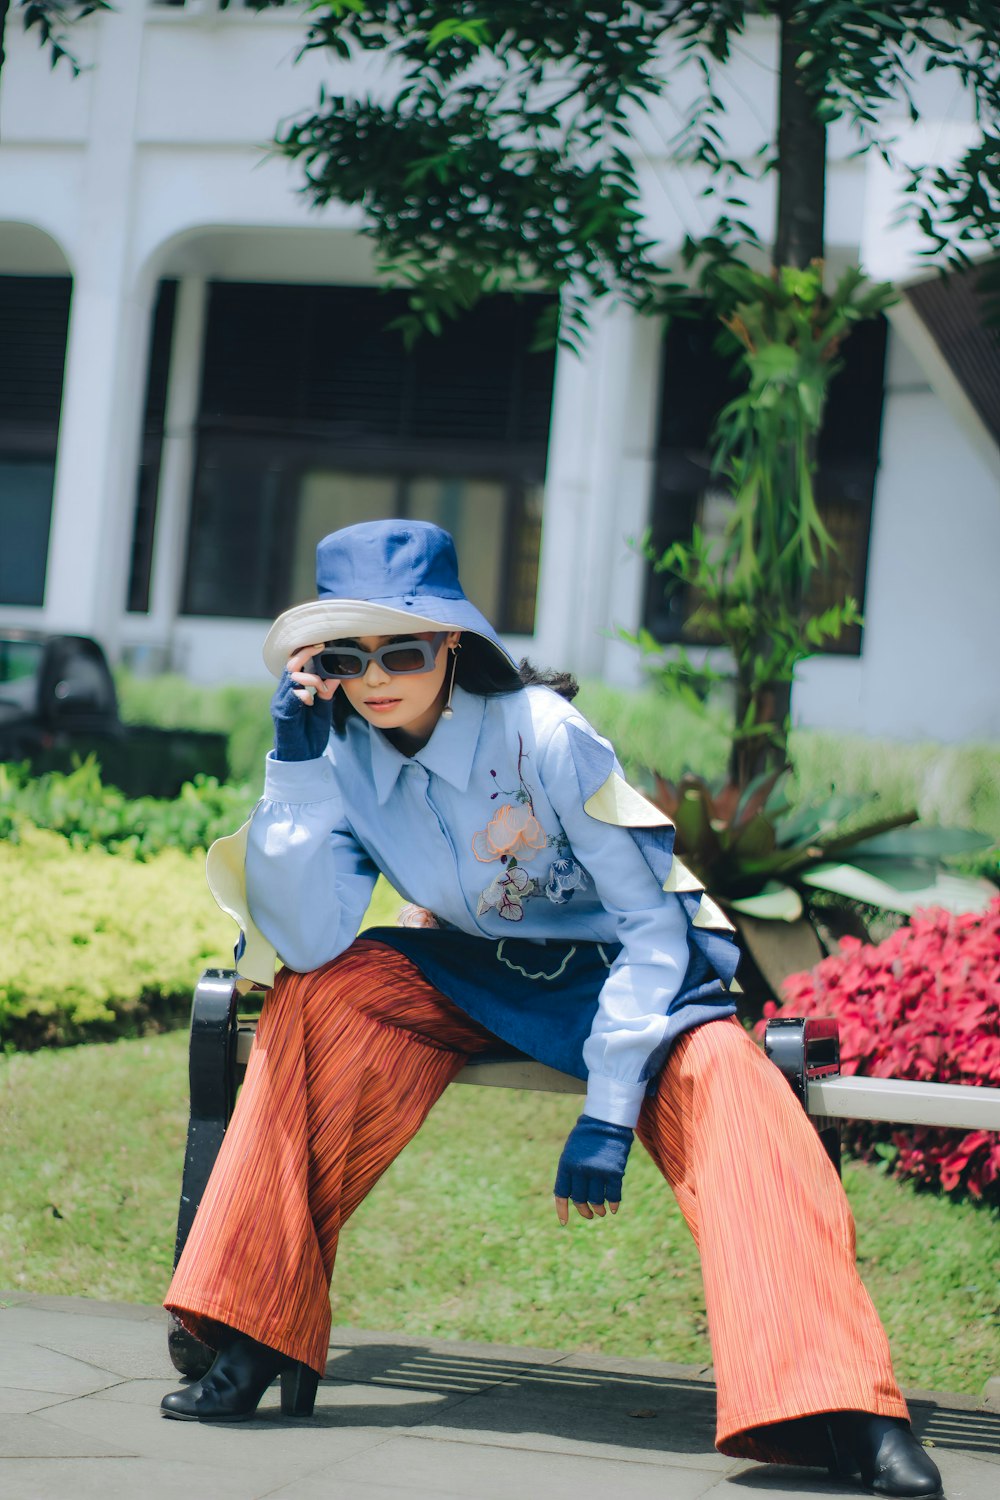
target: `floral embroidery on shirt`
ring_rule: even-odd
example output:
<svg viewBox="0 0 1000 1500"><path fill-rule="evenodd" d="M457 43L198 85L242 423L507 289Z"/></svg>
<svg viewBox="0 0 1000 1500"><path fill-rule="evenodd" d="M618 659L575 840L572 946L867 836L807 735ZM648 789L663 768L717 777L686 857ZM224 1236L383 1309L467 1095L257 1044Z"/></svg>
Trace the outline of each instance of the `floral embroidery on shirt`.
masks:
<svg viewBox="0 0 1000 1500"><path fill-rule="evenodd" d="M522 860L533 859L537 851L547 846L547 836L529 805L517 805L507 803L498 809L485 829L475 834L472 844L474 857L482 863L516 855Z"/></svg>
<svg viewBox="0 0 1000 1500"><path fill-rule="evenodd" d="M508 868L501 872L480 895L477 907L477 915L482 916L492 909L496 909L499 916L509 921L521 921L523 917L523 901L536 892L536 884L522 867L513 860Z"/></svg>
<svg viewBox="0 0 1000 1500"><path fill-rule="evenodd" d="M571 899L574 891L584 886L586 882L586 874L578 862L570 858L561 857L554 860L544 887L544 894L554 904L564 904Z"/></svg>
<svg viewBox="0 0 1000 1500"><path fill-rule="evenodd" d="M491 800L496 800L502 793L515 800L504 804L496 811L485 829L473 835L472 846L475 858L481 862L491 862L499 858L505 862L516 854L522 861L533 859L536 852L546 847L548 840L545 832L535 815L531 794L523 775L522 767L526 756L522 736L518 735L519 750L517 764L518 787L510 790L500 787L495 769L489 773L498 787L491 795Z"/></svg>
<svg viewBox="0 0 1000 1500"><path fill-rule="evenodd" d="M587 882L587 873L573 856L571 847L565 833L561 832L549 839L549 845L555 849L556 855L543 888L543 893L553 904L561 905L572 899L575 890L583 888Z"/></svg>
<svg viewBox="0 0 1000 1500"><path fill-rule="evenodd" d="M474 857L483 864L499 859L506 867L480 894L477 909L479 917L494 909L507 921L523 920L523 903L532 896L544 896L555 905L565 904L587 881L586 873L574 858L565 833L549 837L535 815L532 795L523 773L523 764L527 756L522 737L518 735L517 789L502 788L496 769L489 772L497 788L490 796L494 801L502 794L512 799L499 807L485 828L474 835L472 845ZM532 880L521 867L523 862L532 860L538 851L552 847L557 855L545 879Z"/></svg>

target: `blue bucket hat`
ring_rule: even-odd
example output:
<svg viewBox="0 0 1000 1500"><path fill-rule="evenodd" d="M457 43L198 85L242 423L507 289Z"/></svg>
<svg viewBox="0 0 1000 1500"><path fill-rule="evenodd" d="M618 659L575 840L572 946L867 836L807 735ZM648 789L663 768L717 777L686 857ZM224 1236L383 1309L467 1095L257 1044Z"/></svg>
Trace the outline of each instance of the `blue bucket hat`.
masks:
<svg viewBox="0 0 1000 1500"><path fill-rule="evenodd" d="M285 611L270 629L263 647L264 661L272 675L280 677L291 652L310 644L373 635L396 635L446 629L469 631L487 640L510 666L516 665L490 623L466 597L460 583L454 542L449 533L434 524L420 521L388 520L361 523L341 529L323 539L317 547L317 599Z"/></svg>

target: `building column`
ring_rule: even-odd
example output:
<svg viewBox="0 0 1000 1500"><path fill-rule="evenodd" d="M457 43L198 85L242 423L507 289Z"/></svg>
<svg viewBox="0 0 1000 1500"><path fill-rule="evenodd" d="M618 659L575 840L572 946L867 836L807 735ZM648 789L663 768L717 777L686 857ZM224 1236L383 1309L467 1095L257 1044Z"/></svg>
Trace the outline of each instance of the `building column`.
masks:
<svg viewBox="0 0 1000 1500"><path fill-rule="evenodd" d="M647 582L647 563L639 551L624 540L631 537L637 544L651 523L656 463L663 348L663 320L632 314L627 365L625 407L617 492L607 500L606 510L614 526L609 551L608 625L603 639L602 678L619 685L638 686L645 680L642 659L637 649L616 636L619 627L636 634L642 622Z"/></svg>
<svg viewBox="0 0 1000 1500"><path fill-rule="evenodd" d="M83 166L83 218L79 242L84 249L74 271L44 608L46 627L94 634L114 653L127 583L132 506L145 385L153 284L139 282L130 266L135 172L134 130L145 6L134 5L97 17L96 78L86 157Z"/></svg>
<svg viewBox="0 0 1000 1500"><path fill-rule="evenodd" d="M593 315L591 329L581 357L560 349L557 360L543 521L536 651L541 662L584 675L602 675L616 623L633 629L637 621L643 566L629 549L627 537L641 535L649 509L651 431L656 402L656 381L647 375L649 328L628 308L599 307Z"/></svg>
<svg viewBox="0 0 1000 1500"><path fill-rule="evenodd" d="M155 515L149 614L143 625L143 634L163 647L166 666L171 664L171 639L181 602L195 460L200 373L207 304L206 282L202 277L187 276L178 284L165 408L164 429Z"/></svg>
<svg viewBox="0 0 1000 1500"><path fill-rule="evenodd" d="M108 650L115 650L117 627L125 602L135 478L142 413L151 301L127 297L118 289L93 285L85 270L77 272L72 299L45 597L46 627L95 635Z"/></svg>

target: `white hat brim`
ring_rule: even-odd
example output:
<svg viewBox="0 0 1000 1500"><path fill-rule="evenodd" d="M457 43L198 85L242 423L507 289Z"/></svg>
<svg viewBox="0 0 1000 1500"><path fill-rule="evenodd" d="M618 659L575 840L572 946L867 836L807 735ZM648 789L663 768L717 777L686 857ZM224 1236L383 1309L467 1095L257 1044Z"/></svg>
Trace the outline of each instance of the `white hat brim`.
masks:
<svg viewBox="0 0 1000 1500"><path fill-rule="evenodd" d="M372 635L394 635L419 631L469 628L456 621L428 618L413 613L363 601L344 599L319 599L293 607L279 616L270 629L263 645L263 655L266 666L273 676L280 678L291 655L301 648L334 640Z"/></svg>

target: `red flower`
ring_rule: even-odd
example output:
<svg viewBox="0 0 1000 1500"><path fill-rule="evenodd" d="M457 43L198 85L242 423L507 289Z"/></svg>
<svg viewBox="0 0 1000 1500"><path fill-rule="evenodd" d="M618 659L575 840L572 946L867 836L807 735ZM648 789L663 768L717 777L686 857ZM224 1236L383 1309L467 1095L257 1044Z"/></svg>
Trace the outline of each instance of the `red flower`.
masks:
<svg viewBox="0 0 1000 1500"><path fill-rule="evenodd" d="M838 955L826 958L811 971L791 976L785 983L783 1005L766 1004L758 1035L773 1014L834 1016L839 1022L843 1073L1000 1087L1000 897L983 913L954 915L942 910L925 910L878 947L845 937ZM954 1130L915 1127L891 1133L898 1150L895 1171L919 1184L1000 1204L1000 1134L976 1131L959 1138ZM856 1123L845 1133L850 1147L866 1155L886 1131Z"/></svg>

